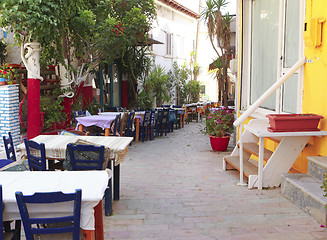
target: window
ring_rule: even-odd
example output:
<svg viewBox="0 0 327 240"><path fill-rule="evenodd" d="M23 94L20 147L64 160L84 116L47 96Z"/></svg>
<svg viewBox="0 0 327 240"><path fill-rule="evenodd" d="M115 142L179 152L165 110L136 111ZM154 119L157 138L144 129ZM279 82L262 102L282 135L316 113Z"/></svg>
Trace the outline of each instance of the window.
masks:
<svg viewBox="0 0 327 240"><path fill-rule="evenodd" d="M269 88L291 67L298 61L300 50L300 43L302 36L300 23L303 16L301 13L301 6L303 6L303 0L262 0L258 1L250 0L243 0L243 51L242 60L243 64L242 73L242 107L246 108L252 104ZM281 88L281 90L275 93L262 104L261 108L271 111L285 112L294 113L298 111L300 104L298 97L300 90L301 83L299 73L294 73Z"/></svg>
<svg viewBox="0 0 327 240"><path fill-rule="evenodd" d="M200 85L200 94L205 95L205 85Z"/></svg>
<svg viewBox="0 0 327 240"><path fill-rule="evenodd" d="M172 34L170 33L166 33L166 55L172 55Z"/></svg>

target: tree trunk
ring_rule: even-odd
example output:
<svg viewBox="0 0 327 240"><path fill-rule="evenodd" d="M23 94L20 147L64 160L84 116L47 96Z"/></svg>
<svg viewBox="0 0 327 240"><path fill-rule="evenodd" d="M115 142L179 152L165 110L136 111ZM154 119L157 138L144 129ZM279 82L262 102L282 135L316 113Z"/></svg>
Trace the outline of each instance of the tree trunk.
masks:
<svg viewBox="0 0 327 240"><path fill-rule="evenodd" d="M223 71L223 78L224 82L223 87L224 88L223 95L223 105L226 107L228 107L228 85L227 70L227 65L225 65Z"/></svg>

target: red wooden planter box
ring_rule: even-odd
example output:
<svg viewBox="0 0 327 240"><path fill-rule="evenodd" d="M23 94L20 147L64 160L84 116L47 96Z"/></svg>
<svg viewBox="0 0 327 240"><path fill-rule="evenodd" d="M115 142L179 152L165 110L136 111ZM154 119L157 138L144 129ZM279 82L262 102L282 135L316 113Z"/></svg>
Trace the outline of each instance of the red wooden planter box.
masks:
<svg viewBox="0 0 327 240"><path fill-rule="evenodd" d="M319 131L318 126L320 119L323 119L323 117L319 115L313 114L268 114L267 116L269 120L270 126L269 128L268 126L268 131L273 132L291 132L312 131Z"/></svg>

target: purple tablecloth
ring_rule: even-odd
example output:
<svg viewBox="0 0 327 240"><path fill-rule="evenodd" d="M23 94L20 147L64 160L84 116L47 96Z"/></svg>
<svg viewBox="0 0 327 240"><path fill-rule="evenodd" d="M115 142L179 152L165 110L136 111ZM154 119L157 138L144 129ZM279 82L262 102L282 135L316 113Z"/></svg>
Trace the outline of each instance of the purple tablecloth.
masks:
<svg viewBox="0 0 327 240"><path fill-rule="evenodd" d="M140 119L140 123L142 123L144 117L145 111L137 111L139 112L135 112L135 114L134 119L138 119L136 118Z"/></svg>
<svg viewBox="0 0 327 240"><path fill-rule="evenodd" d="M116 116L97 115L93 115L91 116L81 117L77 117L76 119L77 123L76 128L77 131L80 124L81 124L86 127L93 126L101 127L102 129L109 128L110 128L111 123L115 118Z"/></svg>

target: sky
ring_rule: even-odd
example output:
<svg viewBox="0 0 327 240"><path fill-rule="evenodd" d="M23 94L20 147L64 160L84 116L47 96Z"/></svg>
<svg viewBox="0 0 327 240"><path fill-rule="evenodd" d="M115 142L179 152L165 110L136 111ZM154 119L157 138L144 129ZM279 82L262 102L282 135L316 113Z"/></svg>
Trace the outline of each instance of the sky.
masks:
<svg viewBox="0 0 327 240"><path fill-rule="evenodd" d="M199 11L199 0L176 0L177 2L194 11L197 12ZM228 12L231 14L236 14L236 1L238 0L227 0L228 4L226 8L221 10L224 13ZM205 6L205 1L207 0L202 0L202 5Z"/></svg>

